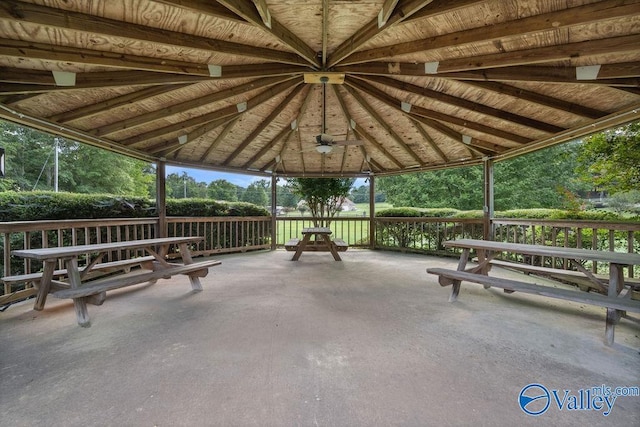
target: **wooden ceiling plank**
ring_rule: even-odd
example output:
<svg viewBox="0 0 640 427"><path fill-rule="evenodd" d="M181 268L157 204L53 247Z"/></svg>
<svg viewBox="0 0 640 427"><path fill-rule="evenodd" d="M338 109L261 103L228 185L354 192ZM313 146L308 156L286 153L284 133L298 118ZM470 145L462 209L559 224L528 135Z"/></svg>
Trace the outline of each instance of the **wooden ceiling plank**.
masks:
<svg viewBox="0 0 640 427"><path fill-rule="evenodd" d="M239 154L253 142L257 136L272 123L288 105L300 92L303 88L303 85L298 85L287 95L279 105L274 108L270 113L243 141L222 163L223 166L228 166L230 162L234 160Z"/></svg>
<svg viewBox="0 0 640 427"><path fill-rule="evenodd" d="M497 82L485 81L465 81L464 83L484 90L488 90L521 99L525 101L530 102L549 107L583 117L595 119L605 116L607 112L602 111L566 101L562 99L552 97L506 84Z"/></svg>
<svg viewBox="0 0 640 427"><path fill-rule="evenodd" d="M163 106L158 110L153 111L123 120L119 120L111 124L99 127L93 131L96 135L103 136L109 135L124 130L147 124L153 121L165 118L174 115L179 114L230 98L238 96L253 90L287 81L292 77L271 77L256 80L207 95L169 106Z"/></svg>
<svg viewBox="0 0 640 427"><path fill-rule="evenodd" d="M470 58L457 58L440 61L438 68L438 73L447 73L490 68L496 68L547 63L573 59L577 58L617 53L636 52L640 43L640 35L625 36L602 39L536 48L485 55L481 55Z"/></svg>
<svg viewBox="0 0 640 427"><path fill-rule="evenodd" d="M423 138L427 143L430 147L443 162L448 162L449 160L445 153L442 151L429 134L418 121L412 118L414 125Z"/></svg>
<svg viewBox="0 0 640 427"><path fill-rule="evenodd" d="M359 94L348 86L344 86L349 92L376 122L390 135L394 142L403 148L405 152L411 156L415 161L422 165L424 162L403 140L397 133L367 101Z"/></svg>
<svg viewBox="0 0 640 427"><path fill-rule="evenodd" d="M153 0L156 2L173 6L199 13L205 14L226 20L233 21L240 23L249 24L246 20L240 16L234 13L227 8L215 1L207 0Z"/></svg>
<svg viewBox="0 0 640 427"><path fill-rule="evenodd" d="M390 96L373 86L358 79L349 78L345 83L374 97L400 112L413 116L421 116L440 121L442 121L490 135L520 144L525 144L533 140L532 139L516 134L498 129L468 120L456 117L443 113L416 105L412 105L410 112L405 111L401 108L402 102Z"/></svg>
<svg viewBox="0 0 640 427"><path fill-rule="evenodd" d="M538 33L548 30L556 30L578 25L583 25L604 20L628 17L639 14L638 1L631 1L623 2L615 0L607 0L599 2L565 9L557 11L531 16L524 18L442 35L363 51L356 52L342 60L341 64L348 64L375 61L380 59L420 52L427 52L433 50L473 43L489 42L515 36L520 36Z"/></svg>
<svg viewBox="0 0 640 427"><path fill-rule="evenodd" d="M218 2L256 26L269 33L279 40L294 51L307 62L315 67L319 66L318 60L316 56L316 52L297 36L274 18L270 16L266 3L262 0L253 1L247 0L218 0ZM270 25L267 25L264 21L263 14L269 16Z"/></svg>
<svg viewBox="0 0 640 427"><path fill-rule="evenodd" d="M235 116L238 112L237 105L231 105L210 113L187 120L150 131L121 141L125 145L139 145L159 137L175 133L193 127L209 123L221 117ZM289 89L295 85L300 84L302 80L298 81L293 80L289 80L268 88L249 100L245 112L254 108L279 93Z"/></svg>
<svg viewBox="0 0 640 427"><path fill-rule="evenodd" d="M163 94L189 86L189 84L182 84L184 85L153 86L130 93L112 98L104 101L84 106L76 109L53 115L48 117L49 120L55 121L61 123L67 123L75 120L84 119L105 113L111 110L138 102Z"/></svg>
<svg viewBox="0 0 640 427"><path fill-rule="evenodd" d="M206 162L207 158L211 153L226 137L233 128L238 121L239 120L239 116L227 123L223 129L214 140L206 150L200 158L200 162Z"/></svg>
<svg viewBox="0 0 640 427"><path fill-rule="evenodd" d="M384 156L395 164L401 169L404 167L400 161L393 156L390 152L385 149L383 145L379 142L372 136L365 131L361 126L357 126L357 128L353 129L354 133L363 139L365 139L381 152ZM336 90L335 94L338 100L342 111L345 117L349 122L354 121L351 116L346 105L346 103L341 93Z"/></svg>
<svg viewBox="0 0 640 427"><path fill-rule="evenodd" d="M275 146L281 139L285 138L285 142L289 138L290 132L293 132L298 129L293 129L290 123L274 138L270 142L266 144L248 161L242 167L246 169L251 166L258 160L267 152ZM299 112L297 116L298 120L301 115L306 109L308 105L310 98L309 93L311 90L311 85L306 85L305 91L302 97L303 98L303 102Z"/></svg>
<svg viewBox="0 0 640 427"><path fill-rule="evenodd" d="M433 129L450 138L456 145L464 147L468 150L469 154L472 158L479 156L490 156L498 153L495 149L486 148L483 146L490 146L490 144L474 138L467 144L462 142L462 134L456 130L452 129L440 122L425 117L417 116L413 116L413 119Z"/></svg>
<svg viewBox="0 0 640 427"><path fill-rule="evenodd" d="M564 128L527 117L522 116L506 111L491 107L462 98L461 98L425 88L405 82L385 77L375 77L365 76L361 79L395 88L403 91L421 95L427 98L432 99L458 107L517 124L548 133L563 132Z"/></svg>
<svg viewBox="0 0 640 427"><path fill-rule="evenodd" d="M339 63L346 57L353 53L361 46L383 32L402 22L418 12L424 7L434 0L402 0L394 8L384 25L380 26L378 16L370 21L353 35L338 46L331 55L328 67L332 67Z"/></svg>
<svg viewBox="0 0 640 427"><path fill-rule="evenodd" d="M14 0L3 0L0 4L0 19L4 19L41 26L45 28L57 28L136 40L143 40L148 42L236 55L292 64L301 64L306 63L296 54L221 40L197 36L173 31L163 30L132 23L123 24L119 21L106 18L32 4Z"/></svg>

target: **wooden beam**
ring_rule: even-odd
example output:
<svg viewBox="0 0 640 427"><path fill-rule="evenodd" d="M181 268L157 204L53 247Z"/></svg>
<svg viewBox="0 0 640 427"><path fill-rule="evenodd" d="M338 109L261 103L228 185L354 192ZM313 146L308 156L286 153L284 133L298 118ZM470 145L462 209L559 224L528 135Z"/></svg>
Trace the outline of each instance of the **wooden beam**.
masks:
<svg viewBox="0 0 640 427"><path fill-rule="evenodd" d="M391 16L399 0L385 0L381 10L378 16L378 27L380 28L384 26L387 22Z"/></svg>
<svg viewBox="0 0 640 427"><path fill-rule="evenodd" d="M405 22L413 22L417 20L430 18L444 14L454 12L465 8L483 3L486 3L487 0L438 0L430 3L406 19Z"/></svg>
<svg viewBox="0 0 640 427"><path fill-rule="evenodd" d="M518 36L531 35L550 30L557 30L607 20L638 15L640 1L631 1L621 2L617 0L607 0L599 2L580 6L495 24L418 40L357 52L341 61L341 65L374 61L385 58L390 58L418 52L426 52L473 43L484 43Z"/></svg>
<svg viewBox="0 0 640 427"><path fill-rule="evenodd" d="M262 131L268 127L281 113L300 92L304 86L298 85L281 101L279 105L272 109L270 113L242 142L223 162L223 166L228 166L230 162L234 159L258 137Z"/></svg>
<svg viewBox="0 0 640 427"><path fill-rule="evenodd" d="M226 20L238 22L238 23L249 24L245 19L231 11L222 5L215 1L207 0L153 0L157 3L162 3L201 14L205 14Z"/></svg>
<svg viewBox="0 0 640 427"><path fill-rule="evenodd" d="M148 142L156 138L176 133L195 126L204 125L221 117L228 117L233 116L239 112L236 105L230 105L219 110L212 112L187 120L160 128L120 141L121 144L135 146ZM263 91L247 102L246 111L248 111L272 97L302 82L302 79L298 80L289 80L270 87Z"/></svg>
<svg viewBox="0 0 640 427"><path fill-rule="evenodd" d="M0 4L0 19L13 20L18 23L32 24L46 28L57 28L94 34L99 34L119 38L125 38L192 49L199 49L207 51L213 51L229 55L235 55L291 64L302 64L307 63L296 54L220 40L149 27L140 24L128 23L124 26L121 21L69 11L13 0L3 0ZM160 62L165 58L156 58Z"/></svg>
<svg viewBox="0 0 640 427"><path fill-rule="evenodd" d="M411 105L410 111L403 110L401 101L390 96L373 86L358 79L349 78L345 83L370 95L386 104L392 108L405 113L409 113L412 116L419 116L445 122L466 128L471 129L503 139L520 144L524 144L532 141L532 139L516 134L498 129L458 117L450 115L416 105ZM496 151L501 151L497 148Z"/></svg>
<svg viewBox="0 0 640 427"><path fill-rule="evenodd" d="M150 87L93 104L80 107L74 110L67 111L47 117L50 120L61 123L66 123L106 113L111 110L119 108L137 102L143 101L150 98L189 86L189 84L181 85L157 86Z"/></svg>
<svg viewBox="0 0 640 427"><path fill-rule="evenodd" d="M358 93L354 90L347 86L345 88L357 101L377 123L390 135L392 140L398 145L419 164L422 165L424 162L403 140L397 133L369 103Z"/></svg>
<svg viewBox="0 0 640 427"><path fill-rule="evenodd" d="M323 0L322 3L322 65L323 69L327 66L328 54L328 42L329 20L329 0Z"/></svg>
<svg viewBox="0 0 640 427"><path fill-rule="evenodd" d="M247 0L218 0L218 2L245 19L270 34L290 48L308 63L317 67L319 63L314 50L287 28L271 16L264 0L257 0L253 1ZM264 23L262 13L269 15L271 26Z"/></svg>
<svg viewBox="0 0 640 427"><path fill-rule="evenodd" d="M397 89L414 94L420 95L426 98L436 100L451 105L489 116L548 133L560 132L565 128L530 118L519 115L465 99L449 95L443 92L436 91L402 81L384 77L363 76L361 79Z"/></svg>
<svg viewBox="0 0 640 427"><path fill-rule="evenodd" d="M378 26L378 17L374 18L366 24L352 36L347 39L337 47L331 55L329 63L329 67L335 66L365 43L397 24L402 22L410 17L424 7L434 0L402 0L395 7L383 26ZM441 6L446 8L446 3Z"/></svg>
<svg viewBox="0 0 640 427"><path fill-rule="evenodd" d="M445 153L442 151L429 134L417 120L411 117L411 119L414 125L423 138L427 143L430 147L443 162L448 162L449 160Z"/></svg>
<svg viewBox="0 0 640 427"><path fill-rule="evenodd" d="M502 83L486 81L464 81L464 83L484 90L488 90L517 98L530 102L542 105L583 117L594 119L607 115L606 112L580 105L556 98Z"/></svg>
<svg viewBox="0 0 640 427"><path fill-rule="evenodd" d="M238 116L226 124L226 125L210 145L205 151L198 161L202 162L206 162L207 158L210 154L226 137L233 128L238 121L240 116Z"/></svg>
<svg viewBox="0 0 640 427"><path fill-rule="evenodd" d="M426 117L418 116L412 116L413 119L425 125L450 138L456 145L465 147L468 150L470 158L473 158L493 155L497 153L495 145L475 138L473 138L467 144L463 143L463 134L437 121Z"/></svg>
<svg viewBox="0 0 640 427"><path fill-rule="evenodd" d="M257 10L265 26L271 29L272 25L271 15L265 0L253 0Z"/></svg>
<svg viewBox="0 0 640 427"><path fill-rule="evenodd" d="M263 87L274 85L292 79L291 77L270 77L252 81L247 83L210 94L169 106L163 106L158 110L152 111L136 116L99 127L95 128L93 133L99 136L111 135L122 130L128 130L139 126L144 125L156 120L163 119L173 115L184 113L190 110L199 108L206 105L211 104L229 99Z"/></svg>

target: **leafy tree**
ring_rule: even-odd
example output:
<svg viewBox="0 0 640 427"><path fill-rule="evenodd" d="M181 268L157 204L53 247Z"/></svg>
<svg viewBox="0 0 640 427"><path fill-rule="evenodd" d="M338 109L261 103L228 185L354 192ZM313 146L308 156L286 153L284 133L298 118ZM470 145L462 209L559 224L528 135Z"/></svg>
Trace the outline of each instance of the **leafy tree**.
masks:
<svg viewBox="0 0 640 427"><path fill-rule="evenodd" d="M289 208L295 208L299 201L299 197L292 192L289 186L286 185L284 186L277 185L276 192L277 204Z"/></svg>
<svg viewBox="0 0 640 427"><path fill-rule="evenodd" d="M329 227L332 219L340 209L345 198L347 197L355 179L345 178L293 178L289 180L289 185L293 192L306 201L306 203L312 215L315 227L323 226Z"/></svg>
<svg viewBox="0 0 640 427"><path fill-rule="evenodd" d="M264 188L259 181L250 184L244 192L242 196L242 201L260 206L267 206L269 202L268 198L267 193Z"/></svg>
<svg viewBox="0 0 640 427"><path fill-rule="evenodd" d="M234 201L238 201L238 186L224 179L219 179L209 183L207 191L208 197L217 200Z"/></svg>
<svg viewBox="0 0 640 427"><path fill-rule="evenodd" d="M207 198L207 184L203 182L196 182L195 178L188 175L187 172L183 172L180 176L176 173L169 174L166 178L166 192L168 198Z"/></svg>
<svg viewBox="0 0 640 427"><path fill-rule="evenodd" d="M579 171L584 180L611 193L628 191L640 189L640 120L624 126L595 134L584 139L579 159L580 163Z"/></svg>

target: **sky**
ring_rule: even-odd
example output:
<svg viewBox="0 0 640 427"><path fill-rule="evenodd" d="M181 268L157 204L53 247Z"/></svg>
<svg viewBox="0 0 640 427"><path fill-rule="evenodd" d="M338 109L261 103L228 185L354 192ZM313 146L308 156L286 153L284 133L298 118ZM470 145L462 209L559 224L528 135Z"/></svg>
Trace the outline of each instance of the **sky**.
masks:
<svg viewBox="0 0 640 427"><path fill-rule="evenodd" d="M199 169L166 165L166 175L175 173L181 176L184 171L190 176L194 178L196 182L205 182L208 184L212 181L223 179L241 187L246 188L253 182L266 179L266 180L270 181L270 177L260 176L255 176L243 174L238 174ZM358 187L365 184L365 180L362 178L358 178L353 187Z"/></svg>

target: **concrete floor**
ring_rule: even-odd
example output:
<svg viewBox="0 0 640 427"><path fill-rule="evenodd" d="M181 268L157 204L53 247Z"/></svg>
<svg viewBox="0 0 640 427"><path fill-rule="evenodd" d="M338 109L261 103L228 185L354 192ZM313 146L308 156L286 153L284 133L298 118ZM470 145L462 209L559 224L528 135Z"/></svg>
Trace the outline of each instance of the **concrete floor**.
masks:
<svg viewBox="0 0 640 427"><path fill-rule="evenodd" d="M618 397L608 418L596 410L559 410L554 404L538 418L527 415L519 408L518 397L523 387L534 382L573 396L595 386L640 386L640 321L624 318L616 328L616 343L611 348L604 345L604 309L517 293L510 295L473 284L463 284L459 301L447 303L449 289L438 286L436 277L424 273L428 266L456 267L456 259L351 249L336 263L328 253L304 253L299 262L290 262L292 253L281 251L218 256L224 262L203 279L204 292L192 293L186 276L112 292L102 307L89 306L92 328L77 327L72 302L50 298L43 312L32 311L32 302L21 303L0 314L0 426L97 426L254 425L272 426L501 425L640 425L640 397Z"/></svg>

